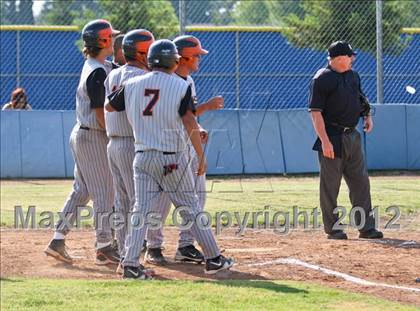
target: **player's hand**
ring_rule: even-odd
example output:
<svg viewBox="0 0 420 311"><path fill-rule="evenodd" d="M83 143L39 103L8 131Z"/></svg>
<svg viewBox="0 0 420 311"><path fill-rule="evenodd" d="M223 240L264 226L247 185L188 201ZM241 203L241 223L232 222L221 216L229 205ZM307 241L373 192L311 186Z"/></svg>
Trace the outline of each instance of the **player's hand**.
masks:
<svg viewBox="0 0 420 311"><path fill-rule="evenodd" d="M197 175L200 175L198 176L205 174L207 170L207 164L205 156L204 155L200 158L199 156L199 165L197 173Z"/></svg>
<svg viewBox="0 0 420 311"><path fill-rule="evenodd" d="M200 131L200 136L202 145L203 144L207 144L208 140L208 133L205 129L201 128Z"/></svg>
<svg viewBox="0 0 420 311"><path fill-rule="evenodd" d="M368 116L364 118L364 132L369 133L372 131L373 127L373 121L371 116Z"/></svg>
<svg viewBox="0 0 420 311"><path fill-rule="evenodd" d="M211 98L206 104L208 110L215 110L222 109L224 106L224 100L222 96L218 96Z"/></svg>
<svg viewBox="0 0 420 311"><path fill-rule="evenodd" d="M334 153L333 146L328 138L327 140L326 140L322 142L322 146L323 156L327 158L334 159L335 157Z"/></svg>

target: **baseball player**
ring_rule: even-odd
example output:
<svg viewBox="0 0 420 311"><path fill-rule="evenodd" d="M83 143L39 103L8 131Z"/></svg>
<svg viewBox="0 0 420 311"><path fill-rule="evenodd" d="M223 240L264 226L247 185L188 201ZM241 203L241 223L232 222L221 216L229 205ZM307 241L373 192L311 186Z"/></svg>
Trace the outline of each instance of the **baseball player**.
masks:
<svg viewBox="0 0 420 311"><path fill-rule="evenodd" d="M107 149L109 166L113 177L113 182L115 190L115 211L124 217L124 221L115 233L118 241L119 254L123 257L125 252L124 244L125 245L127 217L134 204L135 197L134 192L133 169L133 162L135 153L133 131L128 121L126 112L112 112L114 113L105 112L105 119L107 134L110 140ZM137 29L129 32L124 37L122 43L123 55L127 61L127 64L112 71L105 80L105 89L107 96L111 93L119 88L129 79L149 72L147 65L147 53L151 44L155 41L152 33L147 30L141 29ZM168 203L164 204L170 204L169 199L165 199Z"/></svg>
<svg viewBox="0 0 420 311"><path fill-rule="evenodd" d="M198 105L196 93L195 84L190 74L199 70L199 62L202 55L208 54L208 51L202 48L201 43L198 38L190 35L186 35L177 37L173 40L181 57L180 61L175 73L182 79L186 81L191 88L192 98L195 105L195 115L199 116L206 111L214 110L223 108L224 101L222 96L213 97L207 102ZM200 251L194 246L194 239L191 230L181 230L178 247L175 257L175 261L192 262L200 263L205 259ZM157 230L149 230L147 236L147 243L148 249L145 257L147 262L157 264L161 264L165 262L162 252L162 248L163 238L162 229ZM199 209L203 210L206 202L205 174L199 176L195 176L195 182L194 187L199 199ZM194 174L198 169L198 157L193 147L190 142L188 145L190 166ZM165 220L169 213L170 206L162 204L157 207L159 212ZM200 127L200 132L203 144L207 142L207 132Z"/></svg>
<svg viewBox="0 0 420 311"><path fill-rule="evenodd" d="M76 110L77 122L73 129L70 139L70 144L75 163L73 188L63 208L62 213L65 217L60 219L57 223L53 238L45 250L47 255L68 263L72 263L72 257L66 252L65 237L74 222L78 212L78 207L86 205L92 198L95 219L96 241L96 264L102 265L110 263L117 264L120 259L116 249L111 246L112 237L109 219L114 201L112 178L108 165L106 148L108 141L105 129L104 110L104 103L105 95L104 82L108 73L104 64L106 57L112 55L113 49L112 45L113 37L118 31L113 30L111 24L105 20L94 20L85 25L82 32L84 47L83 52L86 58L82 71L76 95Z"/></svg>
<svg viewBox="0 0 420 311"><path fill-rule="evenodd" d="M134 131L136 156L133 162L135 186L135 205L133 211L132 224L126 243L127 249L123 263L124 269L124 278L137 279L146 279L151 277L139 263L140 251L148 226L148 215L162 191L166 193L175 206L180 208L180 213L184 220L190 224L194 236L202 248L206 261L205 273L212 274L228 269L233 265L233 260L222 256L210 228L205 228L196 217L199 211L197 195L193 190L194 179L192 172L188 165L188 155L186 149L185 129L189 135L193 145L200 160L197 175L203 175L206 170L206 164L197 123L193 113L194 109L191 94L191 87L184 81L174 75L180 57L177 52L176 46L169 40L158 40L150 47L148 55L148 63L153 72L129 80L123 87L110 95L110 101L105 106L108 111L126 111L128 119Z"/></svg>

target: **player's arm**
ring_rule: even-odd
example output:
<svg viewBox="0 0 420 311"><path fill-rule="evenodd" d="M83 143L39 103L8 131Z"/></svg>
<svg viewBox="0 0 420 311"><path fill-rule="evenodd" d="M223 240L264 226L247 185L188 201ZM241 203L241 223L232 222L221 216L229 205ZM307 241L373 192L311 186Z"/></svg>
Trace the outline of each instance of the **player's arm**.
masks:
<svg viewBox="0 0 420 311"><path fill-rule="evenodd" d="M125 87L121 87L121 88L111 93L107 98L107 102L105 105L105 110L109 112L120 111L124 111L125 109Z"/></svg>
<svg viewBox="0 0 420 311"><path fill-rule="evenodd" d="M88 78L86 83L87 87L87 91L90 101L91 105L91 109L95 111L97 122L99 123L100 127L105 128L104 108L105 94L105 88L104 84L106 77L106 71L102 68L98 68L92 72Z"/></svg>
<svg viewBox="0 0 420 311"><path fill-rule="evenodd" d="M187 91L184 97L181 102L179 110L179 114L181 118L185 128L190 138L192 144L197 154L199 161L199 166L197 174L202 175L206 172L207 166L205 158L203 149L201 143L200 132L200 128L197 122L194 114L195 110L194 105L192 101L191 94L191 87L188 87Z"/></svg>
<svg viewBox="0 0 420 311"><path fill-rule="evenodd" d="M196 113L194 113L198 116L202 115L204 112L214 110L218 110L223 108L224 106L224 98L221 96L217 96L212 98L206 102L198 105L196 108Z"/></svg>
<svg viewBox="0 0 420 311"><path fill-rule="evenodd" d="M311 114L312 121L315 131L317 135L321 141L322 145L322 149L324 157L334 159L335 155L334 154L333 146L326 132L325 123L322 112L325 107L326 97L326 92L325 87L321 81L317 79L313 79L311 83L311 89L309 103L309 110Z"/></svg>

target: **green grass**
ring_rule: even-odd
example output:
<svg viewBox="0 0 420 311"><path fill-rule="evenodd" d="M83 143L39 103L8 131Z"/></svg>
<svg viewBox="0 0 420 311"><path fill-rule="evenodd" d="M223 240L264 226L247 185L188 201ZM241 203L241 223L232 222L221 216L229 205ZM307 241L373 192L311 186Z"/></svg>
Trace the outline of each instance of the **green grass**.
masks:
<svg viewBox="0 0 420 311"><path fill-rule="evenodd" d="M292 207L296 206L301 210L306 210L310 212L313 208L318 207L319 196L318 192L319 186L317 177L303 177L274 177L236 178L209 178L207 185L208 195L206 209L212 215L220 211L239 212L242 218L245 212L269 211L271 216L277 211L292 211ZM2 180L1 185L1 226L14 226L14 206L22 206L25 212L30 205L36 206L37 214L43 211L51 211L56 212L60 211L72 186L72 180L32 180L12 181ZM420 213L420 176L373 176L371 180L371 192L374 206L379 206L382 219L380 225L383 226L393 215L385 213L385 208L392 205L396 205L400 208L403 219L399 222L403 225L407 218L412 219ZM343 182L338 202L342 206L350 208L347 186ZM263 215L257 220L261 223L263 219ZM252 215L250 215L249 224L252 224ZM172 223L169 216L167 223Z"/></svg>
<svg viewBox="0 0 420 311"><path fill-rule="evenodd" d="M416 310L415 307L395 303L365 295L352 293L321 286L304 283L287 281L222 281L218 282L198 281L147 281L143 282L129 281L91 281L81 280L11 279L1 281L1 310L109 310L381 310Z"/></svg>

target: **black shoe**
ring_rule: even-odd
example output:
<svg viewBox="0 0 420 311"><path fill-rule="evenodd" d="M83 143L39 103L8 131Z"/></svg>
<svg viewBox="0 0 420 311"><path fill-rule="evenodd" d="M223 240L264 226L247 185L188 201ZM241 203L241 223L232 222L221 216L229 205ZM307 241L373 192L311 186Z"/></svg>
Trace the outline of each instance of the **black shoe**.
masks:
<svg viewBox="0 0 420 311"><path fill-rule="evenodd" d="M206 262L206 266L205 271L206 274L214 274L220 271L226 270L230 269L233 266L234 262L232 258L227 258L222 255L220 255L217 257L212 259L208 259Z"/></svg>
<svg viewBox="0 0 420 311"><path fill-rule="evenodd" d="M112 244L111 243L112 248L118 252L119 252L118 243L116 239L113 239Z"/></svg>
<svg viewBox="0 0 420 311"><path fill-rule="evenodd" d="M145 253L147 249L147 240L144 240L143 245L141 251L141 253Z"/></svg>
<svg viewBox="0 0 420 311"><path fill-rule="evenodd" d="M178 248L176 253L175 258L176 261L187 262L193 262L200 263L204 261L204 257L202 253L197 249L196 249L194 245L190 245L180 248Z"/></svg>
<svg viewBox="0 0 420 311"><path fill-rule="evenodd" d="M63 239L60 240L56 239L52 239L46 249L45 248L44 253L48 256L54 257L55 259L68 263L73 263L73 260L71 256L67 253L67 249L65 245L65 240Z"/></svg>
<svg viewBox="0 0 420 311"><path fill-rule="evenodd" d="M167 262L164 256L163 256L161 248L148 248L145 255L145 261L151 264L160 265L165 265Z"/></svg>
<svg viewBox="0 0 420 311"><path fill-rule="evenodd" d="M103 265L112 264L118 265L120 261L120 257L117 250L111 245L111 244L107 246L96 250L96 257L95 264L99 265Z"/></svg>
<svg viewBox="0 0 420 311"><path fill-rule="evenodd" d="M334 231L328 234L327 238L329 239L340 240L344 240L348 239L347 234L344 232L340 230L336 230L338 231Z"/></svg>
<svg viewBox="0 0 420 311"><path fill-rule="evenodd" d="M383 234L382 232L375 229L371 229L365 232L360 232L359 234L359 238L372 239L379 239L383 238Z"/></svg>
<svg viewBox="0 0 420 311"><path fill-rule="evenodd" d="M147 280L152 279L152 275L150 274L150 270L146 270L143 266L135 267L126 266L125 268L124 266L123 278L126 279L143 280Z"/></svg>

